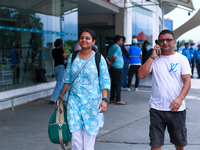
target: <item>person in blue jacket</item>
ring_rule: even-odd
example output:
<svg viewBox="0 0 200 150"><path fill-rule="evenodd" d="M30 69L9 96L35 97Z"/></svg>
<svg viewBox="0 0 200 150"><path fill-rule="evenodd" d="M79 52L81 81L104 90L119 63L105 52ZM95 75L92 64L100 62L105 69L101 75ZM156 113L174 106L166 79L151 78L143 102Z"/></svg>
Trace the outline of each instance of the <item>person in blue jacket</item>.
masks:
<svg viewBox="0 0 200 150"><path fill-rule="evenodd" d="M124 61L124 65L122 71L123 78L122 79L122 89L124 89L127 85L127 78L129 63L129 55L125 45L126 41L126 38L123 36L122 35L123 42L121 46L120 45L122 52L122 56Z"/></svg>
<svg viewBox="0 0 200 150"><path fill-rule="evenodd" d="M133 90L137 91L138 90L139 80L138 73L138 69L140 68L142 60L142 49L139 47L137 45L138 42L136 38L133 38L132 41L132 45L129 49L129 65L130 65L128 73L128 81L127 88L125 88L126 91L130 91L130 87L132 82L133 75L135 74L135 89Z"/></svg>
<svg viewBox="0 0 200 150"><path fill-rule="evenodd" d="M188 43L185 43L185 47L182 52L183 55L187 57L189 62L191 63L190 49L189 48L188 49L189 45Z"/></svg>
<svg viewBox="0 0 200 150"><path fill-rule="evenodd" d="M200 44L198 45L198 49L195 53L194 58L194 63L196 63L197 72L198 76L199 79L200 77Z"/></svg>

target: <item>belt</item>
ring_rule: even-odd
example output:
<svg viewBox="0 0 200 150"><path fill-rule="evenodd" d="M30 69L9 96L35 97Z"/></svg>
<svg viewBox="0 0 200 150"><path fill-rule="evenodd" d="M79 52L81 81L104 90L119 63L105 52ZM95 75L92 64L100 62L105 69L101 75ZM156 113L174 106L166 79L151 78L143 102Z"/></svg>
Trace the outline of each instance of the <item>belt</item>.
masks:
<svg viewBox="0 0 200 150"><path fill-rule="evenodd" d="M130 56L129 54L129 57L133 57L140 58L140 56Z"/></svg>

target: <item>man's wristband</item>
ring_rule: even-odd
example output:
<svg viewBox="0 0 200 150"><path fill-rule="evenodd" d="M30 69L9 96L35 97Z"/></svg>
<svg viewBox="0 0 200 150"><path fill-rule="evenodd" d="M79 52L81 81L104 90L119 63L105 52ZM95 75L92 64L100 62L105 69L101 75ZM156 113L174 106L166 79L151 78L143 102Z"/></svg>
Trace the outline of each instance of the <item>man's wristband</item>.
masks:
<svg viewBox="0 0 200 150"><path fill-rule="evenodd" d="M108 99L106 98L103 98L101 99L105 101L108 102Z"/></svg>
<svg viewBox="0 0 200 150"><path fill-rule="evenodd" d="M155 59L155 58L151 56L149 57L152 58L154 61Z"/></svg>

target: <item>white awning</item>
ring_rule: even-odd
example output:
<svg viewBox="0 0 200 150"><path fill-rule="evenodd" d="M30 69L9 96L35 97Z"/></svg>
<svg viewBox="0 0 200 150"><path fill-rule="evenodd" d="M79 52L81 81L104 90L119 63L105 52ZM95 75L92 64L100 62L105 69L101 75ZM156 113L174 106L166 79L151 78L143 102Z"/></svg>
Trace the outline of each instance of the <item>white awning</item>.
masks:
<svg viewBox="0 0 200 150"><path fill-rule="evenodd" d="M183 7L181 8L189 11L195 10L194 9L193 5L192 0L132 0L132 3L137 6L141 6L141 7L143 6L158 5L163 8L164 8L163 11L164 15L168 13L177 7Z"/></svg>
<svg viewBox="0 0 200 150"><path fill-rule="evenodd" d="M181 35L194 28L200 25L200 8L197 13L189 20L184 24L175 30L173 32L175 36L176 39L178 39Z"/></svg>
<svg viewBox="0 0 200 150"><path fill-rule="evenodd" d="M166 2L167 3L177 5L175 6L179 5L183 6L192 10L194 10L194 6L193 5L192 0L157 0L161 3L162 2Z"/></svg>

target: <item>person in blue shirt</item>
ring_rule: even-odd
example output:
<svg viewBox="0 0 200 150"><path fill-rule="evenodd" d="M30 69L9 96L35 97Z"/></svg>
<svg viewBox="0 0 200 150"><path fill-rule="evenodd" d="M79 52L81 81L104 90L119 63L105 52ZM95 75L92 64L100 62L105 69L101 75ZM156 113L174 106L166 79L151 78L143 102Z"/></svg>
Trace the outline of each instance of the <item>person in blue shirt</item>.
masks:
<svg viewBox="0 0 200 150"><path fill-rule="evenodd" d="M133 44L129 49L129 65L130 65L128 73L128 81L127 88L125 88L125 90L130 91L130 87L132 82L133 75L135 74L135 79L136 77L135 84L135 91L139 90L138 89L139 81L138 73L138 69L140 68L142 60L142 50L141 48L137 46L137 42L138 42L136 38L135 37L132 41L132 45Z"/></svg>
<svg viewBox="0 0 200 150"><path fill-rule="evenodd" d="M198 49L195 53L194 58L194 63L196 63L197 72L198 76L199 79L200 77L200 44L198 45Z"/></svg>
<svg viewBox="0 0 200 150"><path fill-rule="evenodd" d="M122 37L120 35L116 35L114 38L114 43L110 48L108 52L108 57L107 55L108 61L107 59L109 66L110 64L109 74L110 72L111 84L110 99L110 103L114 103L120 105L124 105L128 104L124 102L121 100L121 95L122 77L122 70L124 63L122 55L122 51L121 50L120 45L122 45Z"/></svg>
<svg viewBox="0 0 200 150"><path fill-rule="evenodd" d="M195 66L194 57L196 49L193 42L191 43L190 44L190 50L191 64L191 70L192 76L191 76L193 79L194 66Z"/></svg>
<svg viewBox="0 0 200 150"><path fill-rule="evenodd" d="M11 60L10 65L13 71L13 83L16 84L14 83L19 83L20 77L20 67L21 55L21 51L19 47L19 43L18 42L14 42L13 45L13 49L12 49L10 54L11 56Z"/></svg>
<svg viewBox="0 0 200 150"><path fill-rule="evenodd" d="M123 42L121 46L122 54L124 62L124 65L122 70L123 74L122 72L123 76L122 83L122 89L124 89L127 85L127 76L128 72L129 60L129 55L127 50L126 49L127 46L124 45L126 41L126 38L123 36L122 35Z"/></svg>
<svg viewBox="0 0 200 150"><path fill-rule="evenodd" d="M185 47L182 52L183 55L187 57L189 62L191 63L190 49L189 48L188 49L189 45L188 43L185 43Z"/></svg>
<svg viewBox="0 0 200 150"><path fill-rule="evenodd" d="M39 67L41 68L45 68L45 53L44 48L40 47L39 48L39 52L36 56L35 59L39 58Z"/></svg>

